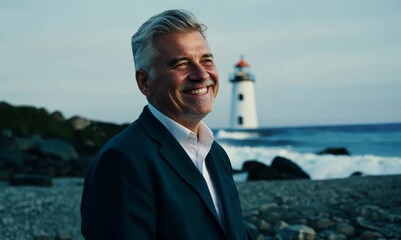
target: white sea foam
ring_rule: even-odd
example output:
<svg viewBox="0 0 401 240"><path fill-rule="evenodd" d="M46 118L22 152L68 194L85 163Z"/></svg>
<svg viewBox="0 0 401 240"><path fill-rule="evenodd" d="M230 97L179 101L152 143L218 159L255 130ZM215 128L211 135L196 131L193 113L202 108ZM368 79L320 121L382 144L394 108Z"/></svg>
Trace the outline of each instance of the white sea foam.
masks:
<svg viewBox="0 0 401 240"><path fill-rule="evenodd" d="M279 156L287 158L293 161L297 164L310 175L312 179L323 179L344 178L349 176L353 173L359 171L366 175L380 175L401 174L401 157L387 157L368 155L339 156L329 155L318 155L311 153L304 153L298 152L288 147L243 147L231 146L222 144L230 158L234 169L241 169L244 161L249 160L257 160L265 164L270 165L275 156Z"/></svg>
<svg viewBox="0 0 401 240"><path fill-rule="evenodd" d="M215 135L216 139L233 139L238 140L247 139L251 139L259 136L260 135L256 132L237 131L231 131L219 130Z"/></svg>

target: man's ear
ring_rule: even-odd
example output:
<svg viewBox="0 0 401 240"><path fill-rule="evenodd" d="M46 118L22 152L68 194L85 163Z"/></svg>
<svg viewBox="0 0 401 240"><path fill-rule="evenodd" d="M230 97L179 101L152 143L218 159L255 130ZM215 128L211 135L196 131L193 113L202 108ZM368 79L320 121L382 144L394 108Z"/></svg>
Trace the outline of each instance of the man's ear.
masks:
<svg viewBox="0 0 401 240"><path fill-rule="evenodd" d="M151 93L149 85L149 77L147 73L144 70L140 69L141 70L137 70L135 75L137 84L140 91L146 96L150 96Z"/></svg>

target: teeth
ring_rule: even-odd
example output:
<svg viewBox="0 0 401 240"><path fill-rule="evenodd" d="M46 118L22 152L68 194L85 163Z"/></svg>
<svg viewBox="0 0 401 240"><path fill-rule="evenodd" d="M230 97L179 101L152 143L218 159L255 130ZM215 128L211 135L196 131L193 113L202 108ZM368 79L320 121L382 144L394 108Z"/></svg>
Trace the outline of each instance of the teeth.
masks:
<svg viewBox="0 0 401 240"><path fill-rule="evenodd" d="M189 91L190 94L195 95L201 95L206 93L207 92L207 88L206 87L204 88L198 89Z"/></svg>

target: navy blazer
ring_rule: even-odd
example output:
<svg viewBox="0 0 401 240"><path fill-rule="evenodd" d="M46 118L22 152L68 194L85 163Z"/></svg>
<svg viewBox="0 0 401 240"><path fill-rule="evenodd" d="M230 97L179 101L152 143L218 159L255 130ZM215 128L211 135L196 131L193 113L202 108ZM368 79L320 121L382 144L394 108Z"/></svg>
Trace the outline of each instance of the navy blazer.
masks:
<svg viewBox="0 0 401 240"><path fill-rule="evenodd" d="M244 226L238 193L232 177L232 168L227 154L218 143L214 142L210 151L206 158L206 166L222 204L221 220L218 216L205 180L185 151L170 133L151 113L146 106L138 120L110 140L102 149L94 161L86 177L81 205L82 227L82 234L86 239L95 240L129 240L137 239L141 240L160 239L183 240L220 240L224 239L237 240L248 239Z"/></svg>

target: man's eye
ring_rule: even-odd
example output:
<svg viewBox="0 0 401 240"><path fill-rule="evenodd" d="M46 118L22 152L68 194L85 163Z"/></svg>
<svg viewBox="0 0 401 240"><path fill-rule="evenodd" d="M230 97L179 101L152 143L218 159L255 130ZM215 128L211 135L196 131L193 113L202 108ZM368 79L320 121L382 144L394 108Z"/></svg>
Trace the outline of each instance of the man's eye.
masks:
<svg viewBox="0 0 401 240"><path fill-rule="evenodd" d="M187 68L188 66L188 62L183 62L176 64L174 67L174 69L178 70L182 70Z"/></svg>
<svg viewBox="0 0 401 240"><path fill-rule="evenodd" d="M208 66L212 66L214 63L213 59L205 59L201 62L203 62L203 65Z"/></svg>

